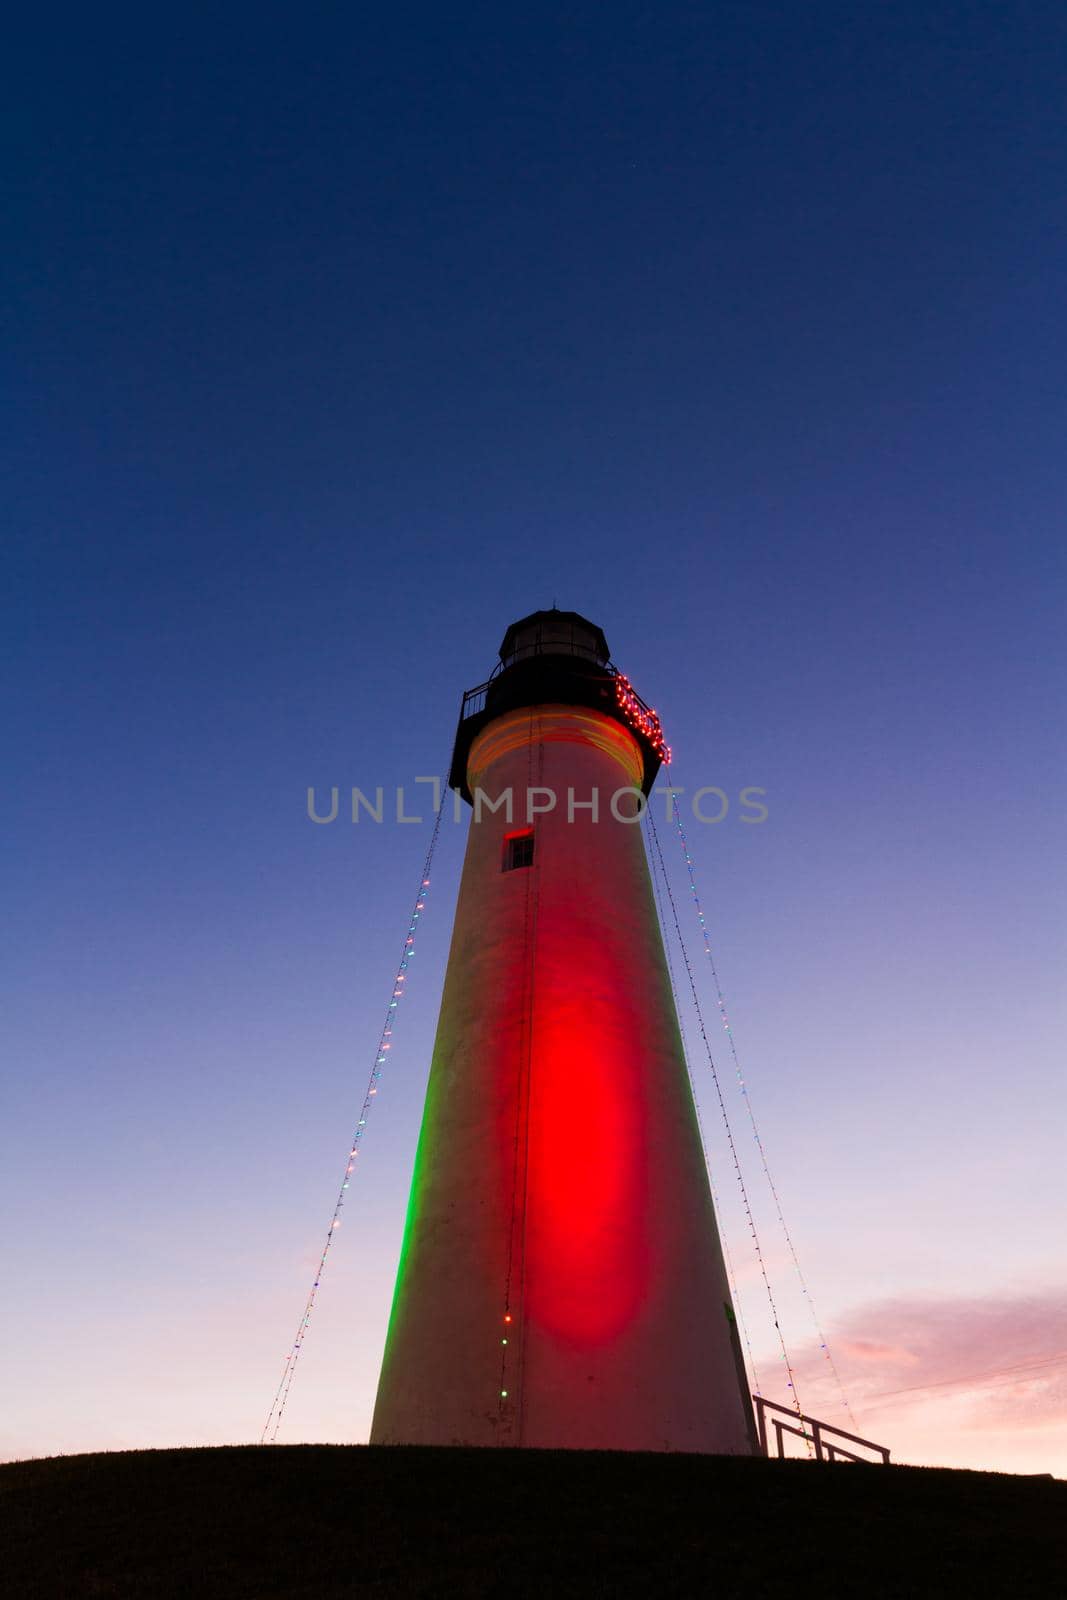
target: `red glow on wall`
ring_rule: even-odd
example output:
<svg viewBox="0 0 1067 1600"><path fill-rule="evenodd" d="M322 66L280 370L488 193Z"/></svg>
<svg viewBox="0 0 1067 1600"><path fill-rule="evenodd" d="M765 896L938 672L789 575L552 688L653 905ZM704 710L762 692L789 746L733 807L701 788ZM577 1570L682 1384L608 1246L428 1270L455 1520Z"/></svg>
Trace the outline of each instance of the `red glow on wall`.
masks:
<svg viewBox="0 0 1067 1600"><path fill-rule="evenodd" d="M633 996L626 994L604 930L594 945L587 936L561 925L541 932L543 991L556 997L552 1006L536 1009L529 1093L525 1244L525 1307L529 1322L576 1346L599 1346L612 1340L630 1323L648 1296L647 1148L640 1029L633 1025ZM553 984L547 969L588 975L585 983Z"/></svg>

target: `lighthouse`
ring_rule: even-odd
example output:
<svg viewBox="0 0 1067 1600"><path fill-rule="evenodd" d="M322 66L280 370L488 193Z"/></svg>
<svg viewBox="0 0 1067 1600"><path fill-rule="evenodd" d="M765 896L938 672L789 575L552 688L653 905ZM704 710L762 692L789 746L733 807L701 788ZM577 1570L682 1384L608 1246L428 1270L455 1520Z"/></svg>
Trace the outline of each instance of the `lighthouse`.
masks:
<svg viewBox="0 0 1067 1600"><path fill-rule="evenodd" d="M554 610L536 612L508 628L489 682L464 695L449 780L472 812L392 1309L371 1431L371 1443L754 1453L756 1446L748 1390L644 847L639 817L667 751L658 718L611 662L602 630L576 613Z"/></svg>

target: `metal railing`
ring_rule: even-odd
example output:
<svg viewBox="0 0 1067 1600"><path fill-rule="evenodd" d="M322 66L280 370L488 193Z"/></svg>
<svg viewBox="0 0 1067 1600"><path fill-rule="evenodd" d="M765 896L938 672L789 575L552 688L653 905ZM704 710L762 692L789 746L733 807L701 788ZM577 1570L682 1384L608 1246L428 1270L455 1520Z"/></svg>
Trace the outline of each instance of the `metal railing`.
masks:
<svg viewBox="0 0 1067 1600"><path fill-rule="evenodd" d="M773 1458L786 1456L785 1434L793 1435L813 1445L816 1459L822 1461L846 1460L870 1464L888 1464L891 1456L888 1448L759 1396L753 1395L760 1448L763 1455ZM842 1439L863 1447L874 1455L861 1455L837 1442ZM768 1420L773 1426L776 1449L772 1452L769 1448ZM766 1416L768 1411L780 1412L788 1421Z"/></svg>
<svg viewBox="0 0 1067 1600"><path fill-rule="evenodd" d="M487 681L464 692L461 708L461 722L484 710L489 689L500 673L506 670L505 663L499 662ZM631 685L629 691L641 709L649 715L656 715ZM584 654L581 650L557 651L538 651L529 650L528 654L536 653L550 655ZM620 670L610 661L603 664L606 677L610 679L616 677ZM516 658L511 657L509 663Z"/></svg>
<svg viewBox="0 0 1067 1600"><path fill-rule="evenodd" d="M465 691L462 702L460 720L465 720L483 710L485 706L487 694L491 680L488 681L472 689Z"/></svg>

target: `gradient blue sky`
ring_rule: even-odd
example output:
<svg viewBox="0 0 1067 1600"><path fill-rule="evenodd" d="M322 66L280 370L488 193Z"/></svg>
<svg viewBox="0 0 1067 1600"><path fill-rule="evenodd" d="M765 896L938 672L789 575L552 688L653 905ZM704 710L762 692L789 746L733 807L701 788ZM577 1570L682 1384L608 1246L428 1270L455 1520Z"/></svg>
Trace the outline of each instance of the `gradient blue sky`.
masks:
<svg viewBox="0 0 1067 1600"><path fill-rule="evenodd" d="M486 676L506 623L553 599L602 623L618 662L663 714L679 784L766 787L769 821L689 830L736 1037L800 1257L862 1426L904 1459L1067 1472L1067 1275L1063 1263L1064 611L1067 14L1060 4L619 5L607 7L216 7L41 11L21 18L6 101L5 622L2 1213L1 1455L257 1438L316 1261L401 945L428 829L307 822L305 787L394 785L445 766L460 692ZM448 824L390 1065L281 1437L360 1440L369 1426L464 836ZM712 1157L756 1354L774 1392L774 1349L702 1065L697 1063ZM750 1175L806 1401L840 1416L755 1168Z"/></svg>

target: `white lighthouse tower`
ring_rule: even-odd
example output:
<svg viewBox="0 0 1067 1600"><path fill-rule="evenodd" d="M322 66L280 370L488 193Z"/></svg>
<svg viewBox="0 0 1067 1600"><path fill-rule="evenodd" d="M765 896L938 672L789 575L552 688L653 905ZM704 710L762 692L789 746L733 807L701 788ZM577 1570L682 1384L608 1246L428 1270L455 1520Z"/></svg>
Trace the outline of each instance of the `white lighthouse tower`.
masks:
<svg viewBox="0 0 1067 1600"><path fill-rule="evenodd" d="M463 700L451 781L476 808L471 821L401 1257L371 1436L372 1442L675 1450L749 1454L758 1446L708 1181L636 810L651 788L665 750L658 721L611 664L602 630L575 613L537 612L508 628L493 677Z"/></svg>

